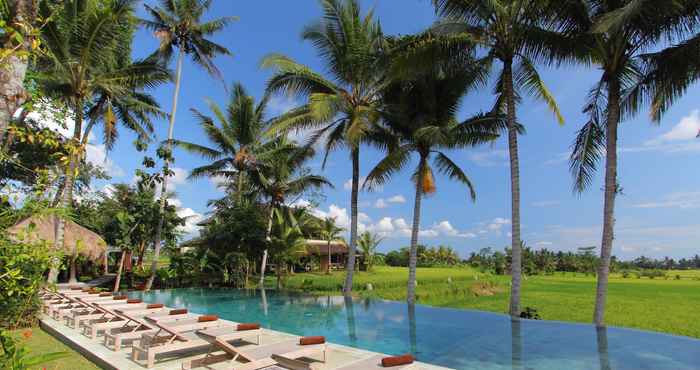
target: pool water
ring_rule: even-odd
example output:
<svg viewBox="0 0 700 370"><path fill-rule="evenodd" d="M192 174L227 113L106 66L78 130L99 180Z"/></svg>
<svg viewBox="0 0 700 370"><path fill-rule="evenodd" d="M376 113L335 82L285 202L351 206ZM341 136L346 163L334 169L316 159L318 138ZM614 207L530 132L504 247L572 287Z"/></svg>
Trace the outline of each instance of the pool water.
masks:
<svg viewBox="0 0 700 370"><path fill-rule="evenodd" d="M197 289L156 290L148 293L131 293L149 302L160 302L172 307L188 308L191 312L216 314L225 319L240 322L258 322L267 328L302 335L322 335L332 342L373 351L391 354L413 353L421 361L461 370L494 370L511 369L534 370L679 370L700 369L700 340L642 331L617 328L597 329L593 325L528 320L512 323L509 316L479 311L438 308L372 299L347 299L337 296L319 297L287 292L226 289Z"/></svg>

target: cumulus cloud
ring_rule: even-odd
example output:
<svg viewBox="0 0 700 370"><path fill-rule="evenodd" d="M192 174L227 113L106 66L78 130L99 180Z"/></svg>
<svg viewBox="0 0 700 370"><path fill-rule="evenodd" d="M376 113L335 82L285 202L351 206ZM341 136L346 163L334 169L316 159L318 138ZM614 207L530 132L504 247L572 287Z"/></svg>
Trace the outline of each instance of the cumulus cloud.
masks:
<svg viewBox="0 0 700 370"><path fill-rule="evenodd" d="M184 234L191 236L197 232L198 232L200 228L197 224L201 222L205 219L204 215L195 211L191 208L187 207L178 207L177 213L180 218L185 218L185 225L179 228Z"/></svg>
<svg viewBox="0 0 700 370"><path fill-rule="evenodd" d="M508 158L509 158L507 150L490 150L488 151L481 151L469 153L468 159L473 162L479 166L485 167L500 166L508 164Z"/></svg>
<svg viewBox="0 0 700 370"><path fill-rule="evenodd" d="M632 206L636 208L672 208L687 209L700 208L700 192L675 192L663 196L661 200L640 203Z"/></svg>
<svg viewBox="0 0 700 370"><path fill-rule="evenodd" d="M646 145L654 145L662 143L670 142L685 141L695 139L700 131L700 111L696 109L692 111L689 115L684 117L668 132L653 140L648 141Z"/></svg>
<svg viewBox="0 0 700 370"><path fill-rule="evenodd" d="M388 207L388 205L383 198L378 198L380 199L377 199L374 205L375 208L382 209Z"/></svg>
<svg viewBox="0 0 700 370"><path fill-rule="evenodd" d="M392 203L405 203L406 201L406 199L401 195L396 195L387 199L387 202Z"/></svg>

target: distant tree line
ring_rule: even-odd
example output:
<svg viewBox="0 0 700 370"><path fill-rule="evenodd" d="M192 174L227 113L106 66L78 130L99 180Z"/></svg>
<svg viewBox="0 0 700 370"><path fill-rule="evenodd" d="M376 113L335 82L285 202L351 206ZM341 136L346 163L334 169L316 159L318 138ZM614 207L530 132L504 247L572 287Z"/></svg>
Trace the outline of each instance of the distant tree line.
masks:
<svg viewBox="0 0 700 370"><path fill-rule="evenodd" d="M452 247L442 245L435 247L428 247L424 245L417 245L417 267L429 267L452 266L459 264L462 262L459 256ZM410 250L407 246L400 249L388 252L383 258L386 265L408 267Z"/></svg>

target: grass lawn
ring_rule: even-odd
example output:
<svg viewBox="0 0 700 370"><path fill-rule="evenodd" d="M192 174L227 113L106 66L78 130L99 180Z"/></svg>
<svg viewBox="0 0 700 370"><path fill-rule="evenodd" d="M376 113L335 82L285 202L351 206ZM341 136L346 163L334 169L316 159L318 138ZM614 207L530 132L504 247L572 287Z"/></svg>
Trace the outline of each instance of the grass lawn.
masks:
<svg viewBox="0 0 700 370"><path fill-rule="evenodd" d="M52 336L39 328L19 330L17 332L19 339L24 337L20 334L30 330L32 335L28 340L23 340L22 344L28 349L29 355L36 355L44 353L59 352L67 352L69 356L42 364L37 368L49 370L95 370L100 368L78 353L74 351Z"/></svg>
<svg viewBox="0 0 700 370"><path fill-rule="evenodd" d="M609 325L644 329L700 338L700 322L697 318L697 309L700 305L700 271L670 271L667 279L629 278L613 275L610 280L606 316ZM418 303L426 305L459 308L466 308L506 313L509 299L509 277L484 274L469 268L418 268ZM551 276L528 276L523 281L522 307L535 307L543 319L582 322L591 322L595 297L595 277L581 274L559 273ZM376 267L372 273L360 272L355 275L354 291L359 295L395 300L405 300L407 268ZM344 276L344 272L337 272L330 275L315 273L296 274L288 278L286 287L320 294L337 294L340 290ZM374 289L370 292L364 288L370 282ZM680 281L674 278L680 274Z"/></svg>

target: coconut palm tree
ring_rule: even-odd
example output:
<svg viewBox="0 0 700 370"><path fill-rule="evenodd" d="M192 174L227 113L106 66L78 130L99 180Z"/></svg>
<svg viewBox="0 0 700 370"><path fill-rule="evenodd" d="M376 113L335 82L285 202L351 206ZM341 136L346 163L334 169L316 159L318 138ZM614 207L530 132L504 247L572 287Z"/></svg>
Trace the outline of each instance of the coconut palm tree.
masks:
<svg viewBox="0 0 700 370"><path fill-rule="evenodd" d="M323 19L306 27L302 34L303 39L313 43L328 70L329 78L283 55L269 55L263 60L262 66L276 71L268 83L267 92L292 94L307 100L305 104L280 117L275 123L276 131L287 131L301 129L316 129L309 141L323 140L326 153L323 162L324 167L329 151L343 147L349 148L352 168L350 244L343 293L350 296L355 265L358 219L358 202L360 171L359 164L360 148L368 129L378 121L379 95L382 85L379 65L381 61L380 54L384 45L384 40L380 26L371 10L363 17L357 0L321 0Z"/></svg>
<svg viewBox="0 0 700 370"><path fill-rule="evenodd" d="M332 242L342 240L341 233L345 230L342 228L337 226L335 218L330 218L330 217L321 221L321 227L320 234L321 238L327 242L328 262L326 274L331 274L331 269L332 257L331 244Z"/></svg>
<svg viewBox="0 0 700 370"><path fill-rule="evenodd" d="M212 0L160 0L160 6L154 8L148 5L144 5L151 19L140 21L146 28L154 32L160 43L159 48L154 56L166 61L171 61L177 48L177 55L175 85L164 156L163 179L161 186L161 210L165 208L167 189L167 180L170 175L169 163L172 157L172 143L177 106L182 75L182 68L185 56L191 57L193 62L203 68L210 74L217 78L221 79L221 74L213 62L215 56L232 54L227 48L212 41L207 38L224 29L236 17L222 17L206 22L201 19L212 4ZM162 220L161 225L155 230L154 253L151 275L146 283L146 291L151 288L157 269L157 263L161 250Z"/></svg>
<svg viewBox="0 0 700 370"><path fill-rule="evenodd" d="M310 190L332 185L325 177L309 173L304 164L314 155L314 151L308 147L300 147L288 141L287 137L281 136L274 141L275 146L265 163L259 170L252 172L251 181L254 191L267 202L269 210L266 238L269 245L271 238L274 214L280 213L282 208L290 197L302 194ZM269 249L265 249L262 257L259 283L262 288L264 282L264 276Z"/></svg>
<svg viewBox="0 0 700 370"><path fill-rule="evenodd" d="M508 126L508 142L511 180L512 270L511 298L509 311L512 318L518 319L520 312L521 269L522 261L520 230L520 177L518 149L518 127L516 115L516 107L522 94L529 94L545 102L560 124L564 122L554 98L545 86L535 67L535 61L544 55L552 59L559 56L556 52L562 40L555 33L543 27L549 19L548 0L477 0L473 1L453 0L432 0L438 14L443 18L434 29L437 33L451 36L458 35L467 35L470 42L477 42L486 52L488 58L499 61L501 65L496 90L498 94L498 102L506 114Z"/></svg>
<svg viewBox="0 0 700 370"><path fill-rule="evenodd" d="M264 161L266 143L264 132L268 125L265 116L268 101L264 99L256 105L254 97L250 96L241 84L234 83L229 103L224 111L215 102L207 101L215 119L205 115L196 109L191 110L213 147L198 144L179 140L173 140L174 145L212 161L211 163L193 169L190 174L190 178L198 178L203 176L218 177L223 177L234 183L237 202L240 203L245 192L246 179L250 177L250 173L256 170L260 161Z"/></svg>
<svg viewBox="0 0 700 370"><path fill-rule="evenodd" d="M415 290L418 240L420 225L421 202L423 197L437 192L433 168L442 174L466 186L471 200L475 200L476 194L471 181L465 173L448 155L446 151L474 146L497 139L497 130L503 126L500 116L479 114L460 122L456 118L463 96L471 89L480 85L482 75L466 69L462 64L466 57L442 60L436 59L429 63L423 63L420 71L395 81L385 89L383 100L386 105L383 122L399 143L389 145L388 153L368 174L365 185L371 188L385 184L391 177L409 165L414 154L418 157L417 165L412 172L412 179L415 184L414 210L409 257L409 270L407 296L409 304L415 303Z"/></svg>
<svg viewBox="0 0 700 370"><path fill-rule="evenodd" d="M64 208L71 206L76 172L89 137L95 125L102 124L105 144L110 149L117 137L117 123L137 133L141 141L148 141L153 130L151 116L161 113L157 104L144 90L165 82L169 79L169 71L153 61L131 61L130 47L136 24L134 16L134 1L75 1L65 1L59 12L43 2L39 10L40 16L50 20L42 31L42 41L48 51L38 62L37 81L41 90L50 98L67 107L74 122L73 135L70 141L70 153L66 167L60 205ZM58 218L56 245L62 246L64 238L64 219ZM54 267L49 275L49 281L55 281L58 270Z"/></svg>
<svg viewBox="0 0 700 370"><path fill-rule="evenodd" d="M376 253L376 250L379 245L384 239L377 234L374 234L368 231L361 234L358 242L358 246L361 251L367 266L367 272L371 271L374 261Z"/></svg>
<svg viewBox="0 0 700 370"><path fill-rule="evenodd" d="M614 217L615 199L620 187L617 176L617 145L619 124L635 115L652 91L652 113L657 117L680 92L684 91L687 81L677 85L672 80L653 83L654 78L665 75L679 76L688 71L681 66L678 71L670 72L676 66L692 63L687 61L670 66L659 66L658 73L645 76L646 51L662 42L678 40L688 34L698 23L700 8L696 3L677 0L661 2L652 7L642 1L635 0L615 1L593 1L578 0L565 2L562 31L572 37L571 44L576 46L575 55L585 61L594 63L602 72L600 79L591 90L583 111L590 117L577 134L570 159L570 166L574 181L574 191L581 192L591 185L599 162L605 157L603 228L596 294L596 302L593 321L598 326L604 326L605 303L607 298L607 287L614 235ZM664 60L651 57L652 62ZM689 75L685 73L684 78L690 79Z"/></svg>

